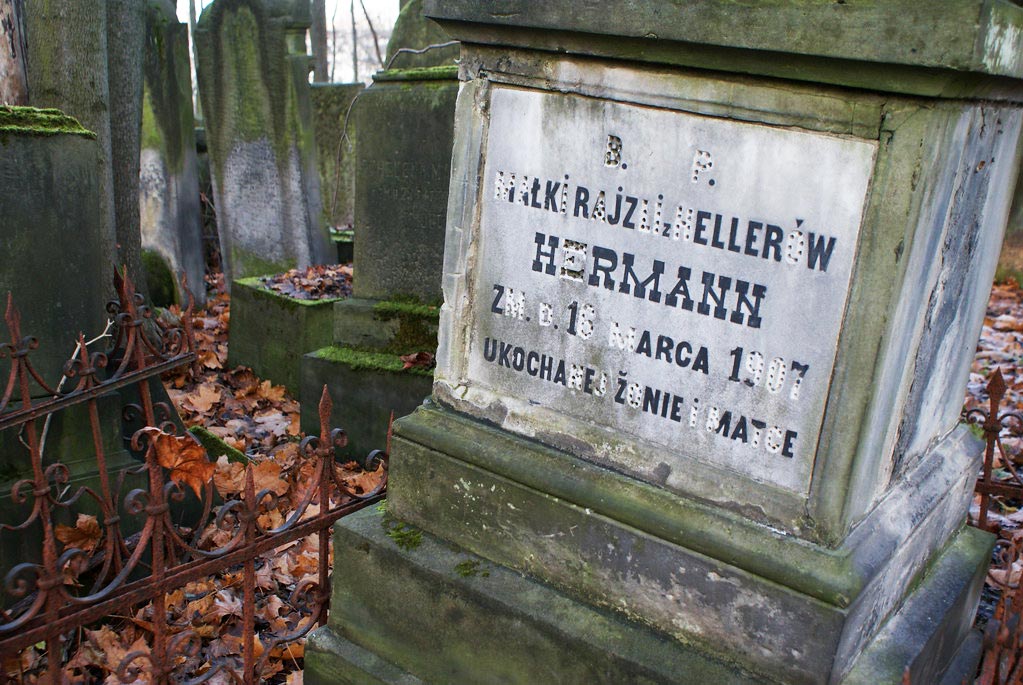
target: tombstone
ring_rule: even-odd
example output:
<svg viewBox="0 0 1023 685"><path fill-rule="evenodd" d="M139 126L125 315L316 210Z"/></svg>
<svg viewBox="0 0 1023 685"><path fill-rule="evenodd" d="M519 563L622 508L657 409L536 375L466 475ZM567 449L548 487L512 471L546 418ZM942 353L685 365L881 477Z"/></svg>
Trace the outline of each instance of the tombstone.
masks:
<svg viewBox="0 0 1023 685"><path fill-rule="evenodd" d="M105 252L104 219L101 201L101 146L94 132L87 130L74 118L57 110L26 107L0 107L0 214L3 218L2 243L5 257L0 263L0 293L6 313L8 295L19 314L21 335L34 337L36 346L27 345L31 366L50 388L58 389L67 361L74 355L79 332L89 340L103 333L107 323L105 307L112 268L111 255ZM67 468L69 492L81 486L100 487L88 411L83 403L37 424L48 464L59 459ZM22 521L27 512L12 494L13 482L33 475L24 440L15 430L0 433L0 521ZM112 470L136 463L125 448L121 430L121 405L116 391L102 396L97 406L103 429L100 435ZM40 533L36 530L0 533L0 573L6 573L16 562L29 560L22 553L38 545L27 545L25 540ZM46 391L30 379L29 391L34 398L45 399ZM25 340L12 340L6 323L0 322L5 344L17 346ZM15 353L4 351L3 373L6 380ZM9 411L18 408L21 388L15 388ZM102 340L90 349L105 349ZM76 380L59 389L73 389Z"/></svg>
<svg viewBox="0 0 1023 685"><path fill-rule="evenodd" d="M972 2L941 12L911 2L748 7L740 15L724 0L685 4L655 1L620 10L588 3L493 3L428 1L426 13L462 42L438 361L431 402L394 425L386 512L363 510L335 527L334 603L328 623L307 644L306 682L389 682L900 683L958 683L973 676L980 641L970 628L994 538L965 524L981 447L957 419L1015 182L1020 131L1019 7Z"/></svg>
<svg viewBox="0 0 1023 685"><path fill-rule="evenodd" d="M56 383L72 353L79 331L91 338L103 332L106 322L104 311L112 265L109 254L104 253L103 224L99 187L100 146L95 134L82 126L77 120L54 109L0 107L0 214L3 218L3 244L6 257L0 265L0 293L5 299L10 292L22 316L21 330L38 338L41 346L32 353L33 364L47 383Z"/></svg>
<svg viewBox="0 0 1023 685"><path fill-rule="evenodd" d="M187 25L177 21L174 6L170 1L148 7L146 48L143 70L145 86L143 108L140 165L140 198L142 245L149 292L154 304L165 306L171 302L183 302L177 274L185 274L191 291L199 303L205 302L204 276L205 272L199 193L199 183L192 103L192 93Z"/></svg>
<svg viewBox="0 0 1023 685"><path fill-rule="evenodd" d="M320 194L308 81L310 62L304 42L310 22L309 3L298 0L216 0L203 11L196 32L199 89L204 111L218 225L226 280L283 272L291 268L332 262L328 234L321 217Z"/></svg>
<svg viewBox="0 0 1023 685"><path fill-rule="evenodd" d="M421 368L405 369L399 357L418 352L435 352L454 111L458 87L453 47L418 55L398 54L395 65L412 56L407 68L393 68L376 73L372 86L361 92L352 109L350 128L357 131L354 170L354 259L353 298L335 304L333 346L309 351L302 361L303 426L313 432L318 422L315 409L324 384L330 388L336 413L333 419L349 431L349 452L357 458L386 444L390 416L400 417L412 411L430 393L430 372ZM422 49L444 34L421 15L421 1L408 4L399 16L386 52L393 57L401 47Z"/></svg>
<svg viewBox="0 0 1023 685"><path fill-rule="evenodd" d="M110 95L108 82L106 0L83 0L75 3L34 3L24 12L30 105L41 108L57 108L74 117L96 135L99 158L97 173L102 249L112 263L116 263L117 248L111 151ZM103 285L108 283L104 272Z"/></svg>
<svg viewBox="0 0 1023 685"><path fill-rule="evenodd" d="M355 129L350 116L352 102L364 89L363 83L313 83L310 90L314 114L315 135L320 178L321 201L325 223L334 229L344 229L352 226L354 219L354 151ZM352 262L350 253L347 259L338 258L338 263ZM336 230L331 234L334 242L339 243ZM351 252L351 236L345 242Z"/></svg>

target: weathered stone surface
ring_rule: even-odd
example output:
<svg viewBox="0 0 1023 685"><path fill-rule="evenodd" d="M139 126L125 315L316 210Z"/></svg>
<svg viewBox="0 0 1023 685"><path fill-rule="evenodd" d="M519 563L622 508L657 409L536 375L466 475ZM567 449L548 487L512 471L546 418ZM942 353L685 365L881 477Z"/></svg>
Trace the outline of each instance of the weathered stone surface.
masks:
<svg viewBox="0 0 1023 685"><path fill-rule="evenodd" d="M730 661L770 682L829 684L860 673L870 682L900 683L905 666L927 683L942 678L967 631L991 537L962 529L981 449L958 422L960 400L1015 181L1021 125L1015 57L987 40L1012 45L1021 9L1007 4L963 3L875 50L881 61L864 63L859 23L893 8L782 7L762 34L726 43L715 39L738 22L730 4L715 1L683 9L657 2L629 14L585 1L563 5L428 2L428 11L463 41L448 210L441 319L433 402L395 425L388 509L407 526L398 541L408 543L412 525L493 562L499 572L522 571L580 603L646 626L676 646L675 656ZM410 555L387 563L396 578L430 600L404 600L402 621L367 625L389 609L353 586L350 613L331 617L335 632L425 681L467 680L457 647L440 651L425 642L457 620L477 629L512 613L479 599L475 589L426 578L427 560ZM505 665L531 638L532 623L521 620L507 631ZM837 16L848 33L826 45L816 32ZM922 36L949 38L939 51L913 52ZM676 668L680 682L703 682L722 678ZM573 621L552 610L551 630L572 633ZM774 32L795 42L783 53L763 42ZM578 678L563 661L548 680ZM895 647L906 625L916 626L918 638ZM489 669L502 675L524 672L519 665ZM381 548L365 538L358 544L370 556Z"/></svg>
<svg viewBox="0 0 1023 685"><path fill-rule="evenodd" d="M96 189L99 205L101 251L111 263L115 263L116 245L112 164L111 160L110 107L107 59L107 0L83 0L71 3L60 0L35 0L25 15L28 76L30 87L30 105L42 108L57 108L73 116L96 135L98 156L97 168L93 173L97 178Z"/></svg>
<svg viewBox="0 0 1023 685"><path fill-rule="evenodd" d="M577 598L619 612L712 653L727 656L756 643L759 651L745 657L752 666L785 682L818 682L824 674L844 672L924 570L933 549L941 547L962 525L961 512L972 495L977 452L965 430L946 441L873 511L843 546L836 550L806 545L793 537L770 533L736 515L671 496L660 489L583 462L578 458L501 432L436 408L425 408L396 423L389 486L389 509L398 517L480 555L550 583Z"/></svg>
<svg viewBox="0 0 1023 685"><path fill-rule="evenodd" d="M205 301L204 262L197 162L192 105L192 94L187 25L177 22L173 4L149 6L147 17L146 51L143 66L145 89L143 104L139 194L142 247L174 275L185 274L189 288L199 305ZM183 300L175 277L171 294L178 303ZM149 295L155 298L158 293L150 273Z"/></svg>
<svg viewBox="0 0 1023 685"><path fill-rule="evenodd" d="M319 419L316 409L325 384L334 403L330 426L344 428L348 436L348 445L342 452L352 459L362 462L372 450L387 450L389 424L392 415L396 419L411 413L429 395L433 373L419 369L405 369L396 353L368 352L340 346L329 346L311 352L301 357L301 429L310 434L319 434Z"/></svg>
<svg viewBox="0 0 1023 685"><path fill-rule="evenodd" d="M112 270L111 255L104 252L104 223L100 200L100 145L74 121L65 123L65 132L53 129L54 117L23 110L14 126L15 115L0 110L0 214L3 218L3 241L6 258L0 264L0 294L12 293L15 304L22 313L21 334L36 336L40 347L31 353L30 361L46 382L55 386L61 379L65 362L71 357L80 331L89 339L103 332L106 320L104 309ZM9 123L14 130L4 132Z"/></svg>
<svg viewBox="0 0 1023 685"><path fill-rule="evenodd" d="M328 683L353 668L369 670L373 677L352 682L438 682L584 682L607 683L634 682L691 684L709 682L764 683L799 683L799 679L777 679L742 669L741 662L759 649L753 643L723 662L707 657L692 646L667 640L632 622L603 613L462 549L440 541L427 533L387 539L387 516L370 509L337 522L334 540L350 551L335 563L334 596L347 598L333 613L329 625L313 634L307 673L313 675L312 683ZM837 677L833 682L900 684L907 660L917 659L911 673L926 683L954 653L941 651L941 636L955 638L933 620L934 612L974 604L982 573L975 560L990 547L990 536L965 528L941 555L909 599L898 622L847 681ZM364 592L365 578L374 578L376 592ZM899 635L909 638L900 644L891 639ZM827 682L825 674L816 674L818 682ZM906 626L919 632L909 635Z"/></svg>
<svg viewBox="0 0 1023 685"><path fill-rule="evenodd" d="M925 5L909 0L879 4L798 2L740 7L726 0L680 5L670 0L612 6L592 0L568 3L537 3L525 0L498 3L473 0L425 0L424 14L440 23L453 38L472 42L685 66L929 96L996 97L1020 101L1016 86L1002 77L1023 78L1023 9L1010 2L943 0Z"/></svg>
<svg viewBox="0 0 1023 685"><path fill-rule="evenodd" d="M439 308L402 302L370 300L352 298L334 304L334 343L356 349L391 353L399 355L422 351L432 352L436 348Z"/></svg>
<svg viewBox="0 0 1023 685"><path fill-rule="evenodd" d="M938 102L919 109L912 101L882 103L871 95L828 93L846 102L818 120L824 132L858 131L860 138L885 140L872 167L873 184L850 255L855 255L847 293L831 304L842 311L833 372L824 371L823 387L830 388L817 439L811 430L803 474L814 478L802 495L786 488L781 480L800 458L784 456L785 437L774 453L766 449L771 428L764 429L754 452L753 420L787 405L800 406L790 390L770 392L772 359L786 361L786 384L795 381L792 350L806 340L816 349L832 343L817 321L828 312L809 305L811 281L825 275L819 269L791 268L783 239L777 254L732 252L730 196L716 201L703 235L684 227L692 201L662 212L662 221L683 226L678 239L653 236L657 195L672 192L653 190L648 211L649 232L577 216L574 196L564 215L543 209L546 179L533 206L503 201L499 206L544 216L560 229L520 233L517 244L490 249L509 227L489 215L503 159L488 156L483 140L500 126L500 115L489 106L504 84L536 87L532 74L541 69L551 90L572 89L592 98L626 89L633 103L675 110L669 117L726 115L787 125L817 103L821 92L802 86L737 85L699 76L671 80L660 71L604 66L575 60L467 50L462 66L482 68L498 86L479 79L462 86L452 186L461 189L449 206L445 292L435 394L441 403L675 491L707 499L808 538L836 544L881 497L894 474L921 457L926 445L955 426L959 412L958 392L970 368L970 342L978 331L1010 196L991 165L1011 160L1021 121L1018 109ZM497 253L518 275L550 281L559 309L542 346L523 345L525 332L541 330L543 296L528 292L522 320L506 316L505 292L495 304L495 273L484 273ZM575 316L577 329L596 293L617 301L629 319L616 322L638 331L622 352L610 318L602 312L589 345L566 333ZM734 304L742 280L750 294L758 282L767 288L761 307L762 328L749 327L749 309L720 312L712 294L703 302L701 273L715 273L716 296L726 276ZM835 232L842 212L828 209L827 230L804 223L810 205L843 197L830 191L790 209L791 220L774 220L761 208L755 221L779 226L775 234ZM495 392L478 372L487 362L486 337L497 326L517 326L506 366L498 344L492 372L506 378ZM573 193L588 182L586 169L601 169L616 122L608 116L604 138L588 149L590 166L546 174L556 181L568 173ZM648 460L649 451L665 448L638 436L637 415L676 433L672 459ZM575 156L576 144L552 151L547 138L524 135L517 146L539 161ZM545 256L533 272L537 252L550 253L550 235L584 244L582 265L559 243L551 277ZM784 349L767 350L770 305L794 296L797 303L775 319ZM628 392L638 364L662 368L656 384L641 382L639 407ZM737 413L723 401L734 394L747 396L759 413L748 417L744 437ZM731 272L694 266L701 253L743 261ZM591 216L606 185L605 204L630 183L594 185L585 205ZM554 361L550 383L526 368L531 350ZM737 467L718 449L738 440L754 462ZM663 244L626 278L625 253L644 255L650 240ZM664 262L660 301L651 301L653 258ZM593 246L617 246L615 271L608 273L609 257L593 260ZM707 423L705 382L716 383L710 404L719 408L718 420ZM794 189L758 197L760 203L797 201ZM756 177L758 186L791 171L783 165ZM792 281L767 283L757 269L772 268ZM690 310L680 286L679 266L689 269ZM708 347L707 373L692 370L700 347ZM715 444L715 456L694 447L697 433ZM636 325L643 312L673 321ZM752 350L762 351L764 367L749 367ZM609 376L604 395L597 397L599 370ZM588 406L608 408L600 421L589 418ZM582 367L577 387L569 384L572 363ZM673 338L670 354L657 347L661 335ZM681 362L675 357L680 339L690 345ZM723 217L715 248L713 213ZM730 409L728 439L717 433ZM565 378L553 382L560 359L565 361ZM701 399L695 427L690 423L695 397ZM643 386L662 391L655 406ZM522 346L522 371L517 371L514 348ZM822 367L811 362L804 384ZM797 118L800 128L815 128L815 122ZM744 348L739 369L734 367L738 347ZM656 147L636 151L642 161ZM841 238L835 238L833 255L840 255ZM674 397L682 403L672 419ZM1000 125L981 126L993 116ZM689 170L682 184L693 187ZM587 393L586 368L593 368ZM715 330L698 337L704 325ZM665 409L665 390L673 396Z"/></svg>
<svg viewBox="0 0 1023 685"><path fill-rule="evenodd" d="M321 203L325 220L329 226L340 227L354 224L354 148L356 133L353 119L349 115L352 102L364 90L364 84L325 83L311 85L310 92L314 116L315 137L317 148L317 159L320 177ZM346 263L352 259L339 259L339 263Z"/></svg>
<svg viewBox="0 0 1023 685"><path fill-rule="evenodd" d="M410 0L402 5L400 13L394 26L388 43L385 64L394 69L406 69L453 65L459 54L459 49L457 45L431 49L420 54L410 53L397 54L400 49L422 50L432 45L438 45L450 42L450 37L434 22L423 15L423 0Z"/></svg>
<svg viewBox="0 0 1023 685"><path fill-rule="evenodd" d="M398 296L419 298L428 304L439 301L454 108L458 87L453 69L437 68L410 72L383 72L377 75L374 85L362 93L353 111L358 138L356 151L355 250L356 275L353 286L357 297L388 300Z"/></svg>
<svg viewBox="0 0 1023 685"><path fill-rule="evenodd" d="M569 417L633 434L668 451L661 467L683 479L685 468L668 455L679 443L711 463L794 492L807 493L840 330L876 144L833 136L770 128L572 96L498 88L493 90L480 205L479 263L473 283L471 319L479 322L470 337L465 375L492 396L556 408L559 422ZM536 433L552 429L534 418Z"/></svg>
<svg viewBox="0 0 1023 685"><path fill-rule="evenodd" d="M298 394L300 374L300 361L303 354L320 348L330 343L333 329L333 306L337 299L297 300L272 291L262 286L259 277L236 280L232 292L232 305L228 352L229 366L243 365L251 367L257 375L274 383L287 386L293 394ZM312 405L314 413L318 394Z"/></svg>
<svg viewBox="0 0 1023 685"><path fill-rule="evenodd" d="M328 628L357 646L370 649L387 662L428 683L594 683L614 685L622 683L763 683L771 681L684 648L638 625L570 599L541 584L426 535L402 547L387 536L385 514L370 508L341 520L334 529L338 548L348 550L335 561L333 597L346 600L334 603ZM318 653L310 670L315 684L332 682L315 679L329 673ZM313 644L325 646L334 640L316 637ZM375 592L361 591L371 577Z"/></svg>
<svg viewBox="0 0 1023 685"><path fill-rule="evenodd" d="M305 51L305 34L309 21L309 3L274 0L218 0L204 10L196 32L199 84L205 118L223 260L228 282L241 277L281 272L291 268L331 262L329 238L321 216L320 193L308 80L309 58Z"/></svg>

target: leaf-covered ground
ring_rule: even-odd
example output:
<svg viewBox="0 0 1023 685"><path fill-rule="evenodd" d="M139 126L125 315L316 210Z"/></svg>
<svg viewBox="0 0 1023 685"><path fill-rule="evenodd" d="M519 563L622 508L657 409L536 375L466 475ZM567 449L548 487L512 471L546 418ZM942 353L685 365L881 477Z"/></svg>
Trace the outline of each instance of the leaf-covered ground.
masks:
<svg viewBox="0 0 1023 685"><path fill-rule="evenodd" d="M312 462L299 458L299 404L285 389L258 378L249 368L226 368L230 303L219 282L213 282L207 306L192 316L199 358L198 369L182 369L163 380L186 426L202 426L245 456L232 460L225 455L213 462L190 436L174 437L153 429L158 461L169 470L169 477L199 492L212 475L216 491L224 500L237 496L244 487L245 460L254 464L255 490L272 489L279 497L279 506L264 513L258 522L263 530L281 525L312 486ZM242 574L240 568L192 583L167 594L168 620L174 632L192 628L203 640L198 655L180 658L177 671L191 678L200 677L219 661L241 667ZM68 682L121 683L114 670L131 651L148 650L152 636L152 604L118 616L110 616L98 625L77 632L62 656ZM255 610L258 633L270 645L270 635L292 632L304 616L290 601L295 588L318 572L318 538L312 535L277 549L257 566L256 582L258 595ZM273 647L259 682L302 684L303 641ZM15 682L39 683L46 661L41 645L4 658L2 673ZM95 516L81 514L73 526L58 526L56 533L62 543L88 551L98 548L103 532ZM369 492L378 486L384 471L366 472L353 462L342 467L345 483L355 492ZM329 296L338 279L350 279L350 267L347 276L328 271L319 286L302 275L293 286ZM225 543L229 533L211 525L204 543L211 549ZM216 685L232 682L225 674L217 674L207 681ZM134 683L149 684L149 674L139 673ZM315 516L320 507L313 503L303 516ZM68 582L74 582L78 569L67 569ZM256 641L257 660L265 647Z"/></svg>

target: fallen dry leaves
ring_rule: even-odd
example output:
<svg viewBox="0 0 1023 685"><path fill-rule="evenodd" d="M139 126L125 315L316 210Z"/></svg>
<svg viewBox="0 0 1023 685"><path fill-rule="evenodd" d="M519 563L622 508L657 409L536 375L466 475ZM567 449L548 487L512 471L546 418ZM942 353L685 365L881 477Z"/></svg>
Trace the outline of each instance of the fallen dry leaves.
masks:
<svg viewBox="0 0 1023 685"><path fill-rule="evenodd" d="M226 369L229 300L226 294L211 293L207 307L193 316L200 369L182 370L163 379L185 425L201 425L248 457L255 492L273 492L277 507L263 508L255 523L264 532L283 525L313 488L317 487L313 462L299 454L299 405L285 388L260 379L248 368ZM256 561L256 659L269 650L259 682L301 685L304 641L277 644L272 636L293 632L308 620L302 610L301 588L318 574L319 540L315 534L287 544ZM196 655L179 654L176 672L189 678L208 677L211 684L235 682L225 673L211 673L219 664L241 673L242 647L243 580L241 567L169 591L165 596L170 633L192 630L202 641ZM118 683L117 667L128 654L150 651L154 617L151 602L124 616L110 616L97 625L75 633L65 652L64 667L68 682ZM168 477L200 495L210 483L221 501L240 497L245 488L247 464L222 456L213 462L192 435L174 436L149 427L147 434ZM65 583L71 584L103 548L104 530L95 516L80 513L74 525L57 525L55 533L64 550L76 548L84 552L68 561ZM24 683L41 683L46 661L42 644L15 655L3 655L0 675ZM363 493L378 487L384 471L366 472L353 463L344 465L340 474L352 492ZM232 531L211 524L200 537L200 545L210 550L222 546L232 538ZM148 665L144 659L132 663L139 668L127 674L129 683L149 684ZM314 502L304 511L303 520L318 514L321 506Z"/></svg>
<svg viewBox="0 0 1023 685"><path fill-rule="evenodd" d="M296 299L307 300L344 298L351 295L353 270L349 263L348 265L323 265L311 266L305 269L294 269L281 274L261 279L265 287Z"/></svg>

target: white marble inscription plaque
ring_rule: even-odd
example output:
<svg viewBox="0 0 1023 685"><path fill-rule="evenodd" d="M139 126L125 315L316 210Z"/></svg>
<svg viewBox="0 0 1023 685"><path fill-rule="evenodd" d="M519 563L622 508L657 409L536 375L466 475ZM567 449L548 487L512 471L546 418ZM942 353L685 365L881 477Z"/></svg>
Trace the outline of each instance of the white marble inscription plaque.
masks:
<svg viewBox="0 0 1023 685"><path fill-rule="evenodd" d="M650 451L656 461L695 459L800 493L807 491L832 372L876 143L862 140L752 124L575 96L498 87L493 90L484 171L466 382L559 413L583 424L612 428L622 438L665 448Z"/></svg>

